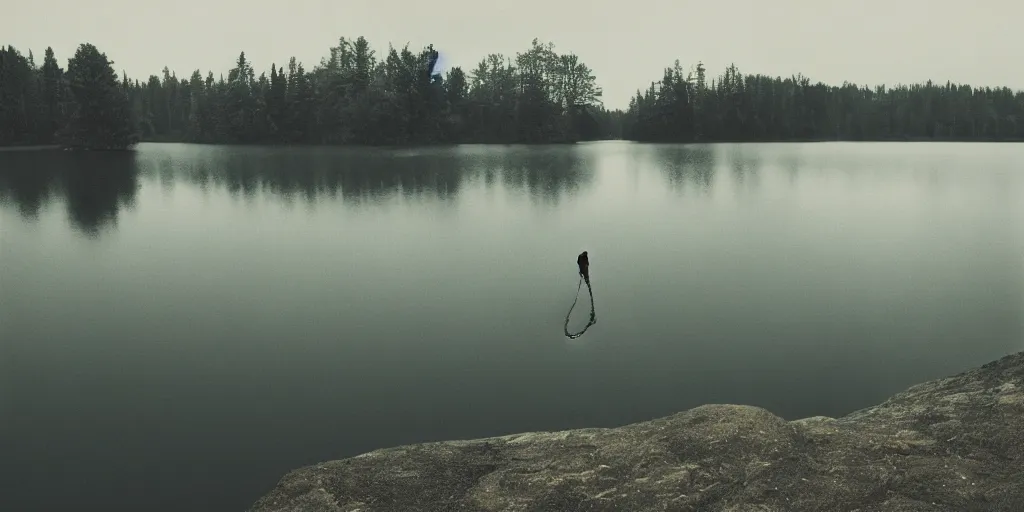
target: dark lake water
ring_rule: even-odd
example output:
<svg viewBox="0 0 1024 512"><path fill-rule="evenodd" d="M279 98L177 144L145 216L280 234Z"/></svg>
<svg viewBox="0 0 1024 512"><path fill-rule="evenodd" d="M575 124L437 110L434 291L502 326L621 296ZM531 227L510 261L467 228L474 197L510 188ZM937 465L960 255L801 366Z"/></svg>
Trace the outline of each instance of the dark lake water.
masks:
<svg viewBox="0 0 1024 512"><path fill-rule="evenodd" d="M0 154L0 510L243 511L291 468L406 443L631 423L710 403L757 404L789 419L818 415L837 416L871 405L915 383L954 373L1024 348L1024 144L804 144L679 146L606 142L566 147L483 146L396 150L232 147L144 144L132 155L28 152ZM589 250L596 324L574 341L564 336L566 314L577 292L576 254ZM567 329L576 332L588 322L591 300L584 285Z"/></svg>

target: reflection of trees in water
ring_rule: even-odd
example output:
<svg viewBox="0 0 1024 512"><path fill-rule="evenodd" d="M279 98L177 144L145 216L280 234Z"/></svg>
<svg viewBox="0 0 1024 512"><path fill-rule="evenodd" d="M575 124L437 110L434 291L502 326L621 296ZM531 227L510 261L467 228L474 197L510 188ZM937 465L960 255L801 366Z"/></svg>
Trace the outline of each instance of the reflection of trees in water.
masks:
<svg viewBox="0 0 1024 512"><path fill-rule="evenodd" d="M260 192L288 199L299 196L311 204L321 197L342 197L348 201L377 201L401 194L407 196L429 196L443 200L453 199L459 190L462 178L459 163L452 155L429 154L406 157L372 149L298 148L225 148L211 155L183 155L177 167L189 180L205 188L211 185L220 186L233 195L251 197Z"/></svg>
<svg viewBox="0 0 1024 512"><path fill-rule="evenodd" d="M27 218L37 218L42 206L50 201L55 187L54 170L40 160L34 160L41 165L36 165L29 161L33 155L26 153L0 153L0 202L16 206L21 215Z"/></svg>
<svg viewBox="0 0 1024 512"><path fill-rule="evenodd" d="M354 163L358 171L345 173L342 185L343 199L379 200L391 195L400 193L406 199L429 198L448 202L456 199L466 177L465 163L452 154L432 152L412 155L394 154L383 151L375 155Z"/></svg>
<svg viewBox="0 0 1024 512"><path fill-rule="evenodd" d="M479 174L485 187L491 188L500 184L507 189L524 192L533 198L556 204L566 195L571 195L592 181L593 175L581 150L574 146L482 146L463 152L465 166Z"/></svg>
<svg viewBox="0 0 1024 512"><path fill-rule="evenodd" d="M71 171L67 173L64 182L68 211L72 222L81 230L91 236L96 236L104 224L116 224L118 212L121 207L133 207L138 186L137 175L132 154L106 153L97 153L75 158Z"/></svg>
<svg viewBox="0 0 1024 512"><path fill-rule="evenodd" d="M795 152L791 152L783 155L779 160L779 165L786 171L790 185L794 184L797 180L800 170L804 164L802 159L799 154Z"/></svg>
<svg viewBox="0 0 1024 512"><path fill-rule="evenodd" d="M0 155L0 201L14 203L26 218L35 218L43 206L53 201L64 201L71 224L88 236L97 236L105 224L115 224L121 207L133 207L138 184L134 153L128 152L19 152Z"/></svg>
<svg viewBox="0 0 1024 512"><path fill-rule="evenodd" d="M706 192L711 189L715 176L715 146L706 145L659 144L652 146L657 164L664 174L670 187L679 189L684 188L689 184L695 185Z"/></svg>
<svg viewBox="0 0 1024 512"><path fill-rule="evenodd" d="M764 146L760 144L733 144L728 146L727 155L735 186L740 187L747 185L755 187L759 184L758 178L760 169L763 164L762 157Z"/></svg>
<svg viewBox="0 0 1024 512"><path fill-rule="evenodd" d="M399 196L409 199L428 198L446 202L454 200L470 177L478 174L486 187L502 186L524 190L533 196L556 201L592 178L577 150L570 147L540 148L479 146L472 148L432 148L405 150L358 148L224 148L206 153L183 154L176 166L193 182L205 188L211 184L221 186L234 195L250 196L263 192L286 198L300 196L312 203L322 196L342 198L351 202L375 202ZM155 156L152 161L143 163L144 167L159 169L162 177L164 165Z"/></svg>
<svg viewBox="0 0 1024 512"><path fill-rule="evenodd" d="M560 148L556 147L543 150L534 149L517 155L513 154L506 157L504 162L503 183L508 187L524 190L534 198L545 200L550 203L558 203L564 195L576 193L581 186L590 182L593 176L578 149L572 147Z"/></svg>

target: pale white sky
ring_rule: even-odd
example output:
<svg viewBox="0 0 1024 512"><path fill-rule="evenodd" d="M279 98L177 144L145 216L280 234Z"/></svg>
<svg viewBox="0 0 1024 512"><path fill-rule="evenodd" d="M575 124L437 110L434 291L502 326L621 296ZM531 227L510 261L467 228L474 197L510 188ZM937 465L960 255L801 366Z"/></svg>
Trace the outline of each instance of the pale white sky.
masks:
<svg viewBox="0 0 1024 512"><path fill-rule="evenodd" d="M398 48L408 41L415 50L432 42L445 56L445 67L459 65L468 71L489 52L513 54L526 50L534 37L553 42L559 51L575 53L595 71L609 108L625 107L633 93L661 76L662 70L678 58L686 69L702 59L712 76L734 61L741 71L787 76L800 71L814 81L889 84L932 80L1024 88L1024 3L1008 0L845 0L839 1L769 0L530 0L494 3L477 0L388 1L378 0L291 0L283 1L181 0L153 2L122 0L16 1L6 6L0 43L34 51L40 64L45 47L52 45L63 68L79 42L92 42L130 76L142 80L166 66L187 78L195 68L225 74L243 49L259 72L294 55L310 70L340 37L365 36L380 55L391 41Z"/></svg>

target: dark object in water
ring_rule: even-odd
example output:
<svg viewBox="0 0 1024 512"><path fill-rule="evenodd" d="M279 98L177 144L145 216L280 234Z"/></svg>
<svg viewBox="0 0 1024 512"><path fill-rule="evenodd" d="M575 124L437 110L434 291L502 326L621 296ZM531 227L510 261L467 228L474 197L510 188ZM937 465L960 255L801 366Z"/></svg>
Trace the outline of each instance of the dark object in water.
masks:
<svg viewBox="0 0 1024 512"><path fill-rule="evenodd" d="M589 271L589 262L588 255L587 251L583 251L577 258L577 263L579 267L579 272L588 285L588 288L590 284Z"/></svg>
<svg viewBox="0 0 1024 512"><path fill-rule="evenodd" d="M564 333L567 338L574 339L583 335L592 325L596 324L596 315L594 305L593 295L589 275L589 260L586 250L578 256L577 261L581 278L578 287L576 297L566 316L564 328ZM570 333L568 330L568 324L570 316L578 300L581 288L584 280L588 287L588 293L590 297L591 307L589 323L580 331L576 333Z"/></svg>

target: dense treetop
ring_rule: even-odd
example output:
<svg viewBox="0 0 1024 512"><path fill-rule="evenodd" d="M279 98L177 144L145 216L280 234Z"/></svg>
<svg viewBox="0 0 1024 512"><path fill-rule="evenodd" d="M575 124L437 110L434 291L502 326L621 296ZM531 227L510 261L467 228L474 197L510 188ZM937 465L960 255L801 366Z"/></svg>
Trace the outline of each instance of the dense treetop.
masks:
<svg viewBox="0 0 1024 512"><path fill-rule="evenodd" d="M431 46L414 53L408 46L378 55L365 38L341 38L311 70L296 60L258 72L242 51L226 76L195 70L185 79L167 68L145 80L117 75L111 61L92 44L82 44L63 70L48 47L42 65L13 47L0 48L0 145L59 144L70 147L113 149L130 147L137 141L181 141L205 143L394 145L452 143L550 143L611 138L674 142L709 141L868 140L1024 140L1024 92L946 83L867 87L846 83L840 86L815 83L801 76L787 78L740 74L734 65L710 80L702 64L685 73L678 61L632 99L626 111L608 111L601 105L601 90L591 69L574 54L557 52L553 44L536 41L513 57L490 53L468 71L456 66L443 75L433 71L438 54Z"/></svg>

